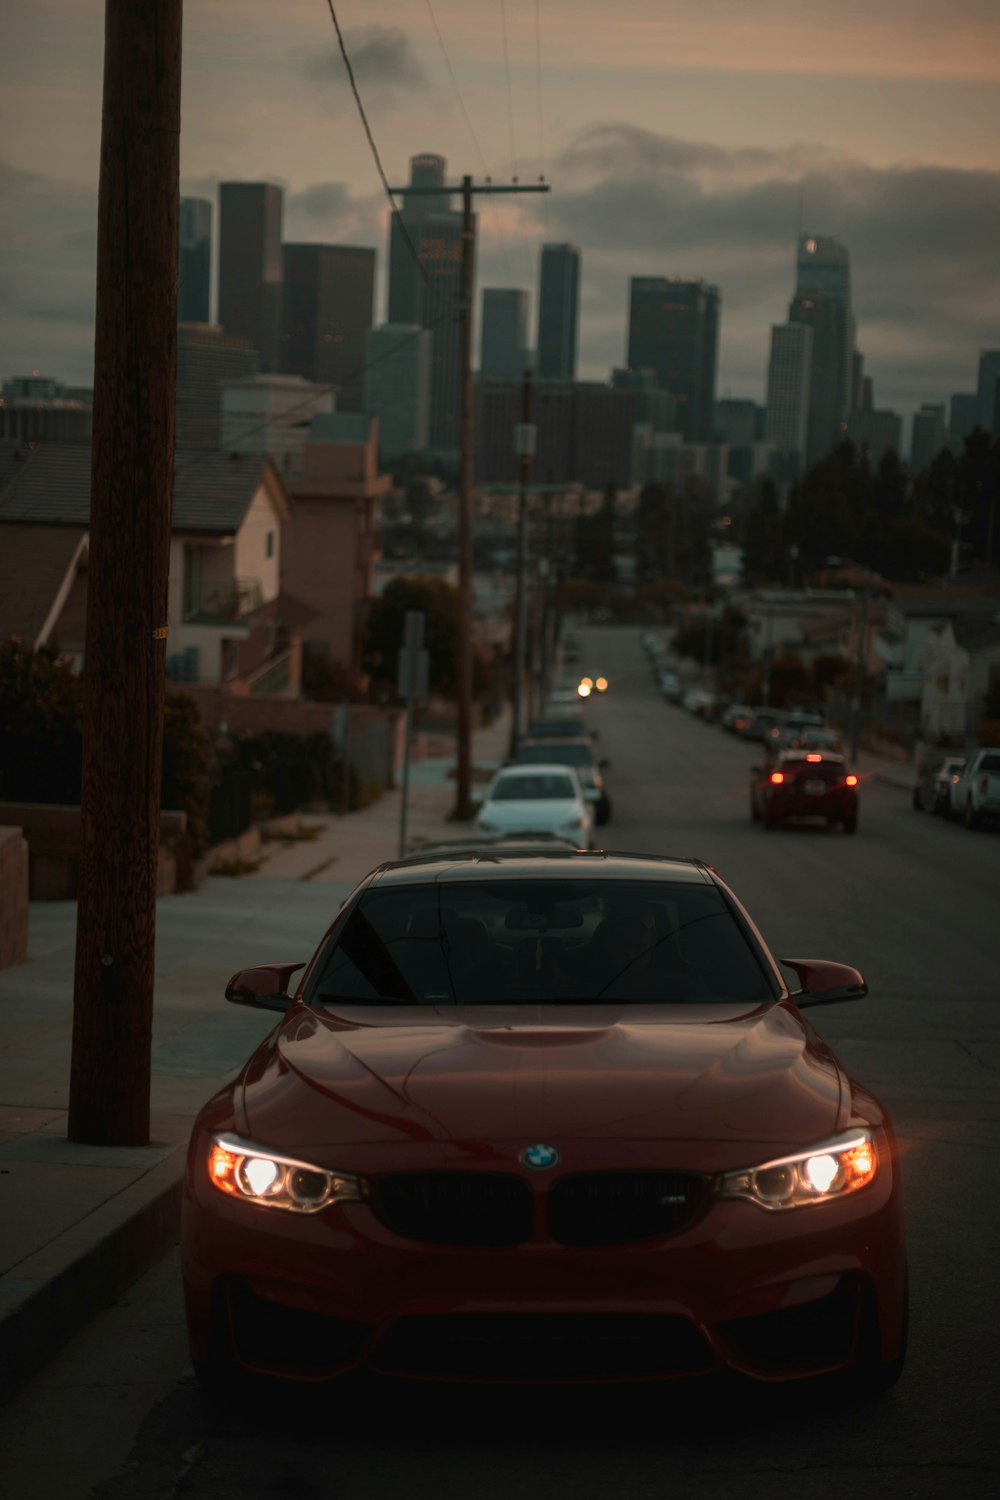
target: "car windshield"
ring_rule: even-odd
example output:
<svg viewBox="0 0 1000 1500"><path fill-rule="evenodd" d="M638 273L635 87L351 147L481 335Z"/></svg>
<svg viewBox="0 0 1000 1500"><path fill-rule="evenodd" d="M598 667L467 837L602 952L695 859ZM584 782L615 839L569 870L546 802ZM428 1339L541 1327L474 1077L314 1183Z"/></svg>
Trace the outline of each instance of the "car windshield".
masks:
<svg viewBox="0 0 1000 1500"><path fill-rule="evenodd" d="M764 964L720 892L714 886L672 881L614 881L547 877L454 881L369 889L322 957L307 999L317 1003L461 1005L472 1004L512 1005L545 1003L762 1004L775 997Z"/></svg>
<svg viewBox="0 0 1000 1500"><path fill-rule="evenodd" d="M575 787L569 776L556 773L531 773L500 777L489 792L489 801L534 800L572 800L576 795Z"/></svg>
<svg viewBox="0 0 1000 1500"><path fill-rule="evenodd" d="M529 743L520 745L517 751L517 760L522 763L544 763L550 761L562 762L576 766L592 766L594 761L593 752L588 744L567 743L558 745Z"/></svg>
<svg viewBox="0 0 1000 1500"><path fill-rule="evenodd" d="M985 773L994 774L1000 773L1000 754L992 754L984 757L979 764L978 770Z"/></svg>

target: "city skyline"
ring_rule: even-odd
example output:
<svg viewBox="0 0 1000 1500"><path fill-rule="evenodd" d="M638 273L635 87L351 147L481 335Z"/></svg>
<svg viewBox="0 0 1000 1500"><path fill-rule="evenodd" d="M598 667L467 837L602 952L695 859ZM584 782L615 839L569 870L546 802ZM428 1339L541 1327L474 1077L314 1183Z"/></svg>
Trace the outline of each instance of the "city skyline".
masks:
<svg viewBox="0 0 1000 1500"><path fill-rule="evenodd" d="M835 237L851 251L854 310L879 403L907 412L974 388L979 349L1000 346L996 254L1000 241L1000 175L992 165L1000 96L1000 13L977 0L961 0L944 18L912 0L887 0L875 18L852 0L827 17L823 5L765 0L750 19L719 0L673 6L669 29L651 0L621 6L612 37L599 41L594 0L549 0L540 9L542 134L536 131L535 32L527 16L510 9L510 46L514 139L511 144L498 29L451 0L436 0L435 11L477 140L489 146L485 161L477 155L426 15L399 0L387 0L374 26L359 3L337 9L389 178L401 182L414 149L447 156L450 171L530 178L543 169L554 190L545 200L495 200L481 216L477 285L534 288L540 244L566 240L582 249L579 377L601 380L624 359L630 276L695 276L719 286L724 301L717 395L764 399L770 328L787 314L798 229ZM387 207L360 129L326 11L292 0L277 14L255 1L214 0L186 19L181 191L215 199L219 180L275 181L285 187L286 241L369 245L380 250L376 321L385 317ZM40 368L76 383L89 380L91 355L102 20L76 0L44 0L15 13L4 54L8 221L16 226L5 255L5 375Z"/></svg>

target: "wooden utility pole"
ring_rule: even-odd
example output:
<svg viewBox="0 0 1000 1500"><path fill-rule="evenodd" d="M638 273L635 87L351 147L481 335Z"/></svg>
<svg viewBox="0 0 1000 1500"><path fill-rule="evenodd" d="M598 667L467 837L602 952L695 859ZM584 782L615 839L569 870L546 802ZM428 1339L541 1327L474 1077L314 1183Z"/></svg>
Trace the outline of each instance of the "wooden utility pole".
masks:
<svg viewBox="0 0 1000 1500"><path fill-rule="evenodd" d="M473 181L470 175L462 177L463 226L462 231L462 288L460 312L460 394L459 417L458 519L459 621L456 662L457 717L456 820L467 821L473 817L471 747L473 686L473 587L474 564L473 511L473 464L474 442L472 360L475 230L472 208Z"/></svg>
<svg viewBox="0 0 1000 1500"><path fill-rule="evenodd" d="M458 733L455 819L468 822L473 817L471 746L473 662L473 583L474 561L473 522L473 465L474 443L472 363L475 233L472 203L474 194L548 193L548 184L475 184L471 176L465 175L458 190L441 185L393 187L388 191L408 197L423 195L446 196L460 190L462 197L463 228L462 237L461 296L459 310L461 349L459 404L458 522L459 612L456 666L457 726Z"/></svg>
<svg viewBox="0 0 1000 1500"><path fill-rule="evenodd" d="M106 0L104 81L99 198L91 510L84 694L81 842L68 1138L93 1144L140 1145L148 1141L156 899L175 407L182 0Z"/></svg>
<svg viewBox="0 0 1000 1500"><path fill-rule="evenodd" d="M516 575L513 719L509 752L514 755L524 727L523 706L527 627L528 488L532 460L535 449L535 429L532 423L532 370L526 369L523 376L521 422L515 429L515 451L517 456L519 488L517 519L517 570Z"/></svg>

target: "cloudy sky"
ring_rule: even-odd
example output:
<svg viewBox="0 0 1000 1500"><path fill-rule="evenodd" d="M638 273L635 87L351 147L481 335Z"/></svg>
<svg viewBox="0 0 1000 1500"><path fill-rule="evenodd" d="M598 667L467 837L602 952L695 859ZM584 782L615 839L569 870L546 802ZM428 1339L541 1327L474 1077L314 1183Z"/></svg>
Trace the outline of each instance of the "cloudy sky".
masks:
<svg viewBox="0 0 1000 1500"><path fill-rule="evenodd" d="M1000 344L1000 0L606 0L334 0L389 181L405 181L411 153L442 153L455 174L550 181L551 195L482 199L479 285L535 287L539 244L569 238L583 250L581 375L600 379L624 359L628 277L653 274L705 276L723 293L719 393L763 399L770 326L788 315L797 227L840 238L850 249L859 340L879 403L903 410L974 387L978 349ZM212 196L219 179L271 180L285 187L285 238L375 245L384 268L387 208L342 67L326 0L188 0L185 10L181 191ZM72 381L90 381L103 33L101 0L9 0L0 72L0 378L36 370Z"/></svg>

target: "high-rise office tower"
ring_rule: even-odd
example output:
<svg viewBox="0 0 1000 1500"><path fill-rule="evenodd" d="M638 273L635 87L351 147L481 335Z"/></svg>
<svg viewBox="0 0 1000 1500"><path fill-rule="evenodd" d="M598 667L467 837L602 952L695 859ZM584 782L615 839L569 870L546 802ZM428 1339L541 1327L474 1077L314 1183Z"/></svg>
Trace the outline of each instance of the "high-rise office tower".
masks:
<svg viewBox="0 0 1000 1500"><path fill-rule="evenodd" d="M768 371L765 437L779 454L797 456L799 468L805 459L807 441L813 338L813 328L804 324L791 322L787 324L772 327L770 357Z"/></svg>
<svg viewBox="0 0 1000 1500"><path fill-rule="evenodd" d="M214 448L221 443L222 386L227 382L253 376L258 372L260 364L258 353L248 339L231 335L218 325L182 324L178 328L176 416L176 443L179 448Z"/></svg>
<svg viewBox="0 0 1000 1500"><path fill-rule="evenodd" d="M336 385L337 410L356 411L361 409L366 334L372 326L375 268L375 250L361 247L287 243L282 247L283 263L281 370L324 385Z"/></svg>
<svg viewBox="0 0 1000 1500"><path fill-rule="evenodd" d="M982 350L980 354L978 370L977 395L977 423L995 436L1000 435L1000 350Z"/></svg>
<svg viewBox="0 0 1000 1500"><path fill-rule="evenodd" d="M418 325L432 332L430 448L450 453L457 452L461 364L461 330L459 316L462 287L462 213L453 209L445 184L445 158L426 153L410 159L410 188L441 189L430 193L402 192L403 207L390 218L388 323ZM406 240L407 235L416 255L416 263Z"/></svg>
<svg viewBox="0 0 1000 1500"><path fill-rule="evenodd" d="M366 339L366 365L364 379L364 411L379 416L378 447L380 464L390 465L402 458L423 453L429 444L432 353L432 332L415 325L384 324L369 330Z"/></svg>
<svg viewBox="0 0 1000 1500"><path fill-rule="evenodd" d="M579 309L580 252L573 244L543 244L540 259L536 366L539 379L576 380Z"/></svg>
<svg viewBox="0 0 1000 1500"><path fill-rule="evenodd" d="M978 394L974 392L952 393L949 405L949 445L956 453L962 453L965 436L972 431L977 424L978 412Z"/></svg>
<svg viewBox="0 0 1000 1500"><path fill-rule="evenodd" d="M849 412L859 408L858 380L861 373L854 362L855 328L852 306L849 255L846 247L832 237L803 234L798 239L796 292L789 311L789 322L808 323L813 329L810 411L807 458L811 464L824 456L845 433Z"/></svg>
<svg viewBox="0 0 1000 1500"><path fill-rule="evenodd" d="M844 304L830 291L817 290L797 293L790 306L788 324L808 325L812 331L812 341L806 458L810 466L824 457L845 434L848 410L845 404L847 399L846 328Z"/></svg>
<svg viewBox="0 0 1000 1500"><path fill-rule="evenodd" d="M926 469L941 450L947 446L946 406L942 404L925 404L914 414L911 443L910 472L915 475Z"/></svg>
<svg viewBox="0 0 1000 1500"><path fill-rule="evenodd" d="M708 442L711 438L716 376L720 296L717 288L695 278L639 277L630 279L630 303L627 362L632 369L653 368L661 386L674 394L678 403L678 426L687 442Z"/></svg>
<svg viewBox="0 0 1000 1500"><path fill-rule="evenodd" d="M283 189L271 183L220 183L219 277L218 319L227 333L248 338L258 352L263 371L280 370L280 339L282 276L281 236Z"/></svg>
<svg viewBox="0 0 1000 1500"><path fill-rule="evenodd" d="M528 346L528 293L524 290L487 288L483 290L482 307L480 374L483 379L516 380L523 375L530 353Z"/></svg>
<svg viewBox="0 0 1000 1500"><path fill-rule="evenodd" d="M208 200L185 197L180 200L179 233L178 321L185 323L209 323L210 313L212 203Z"/></svg>

